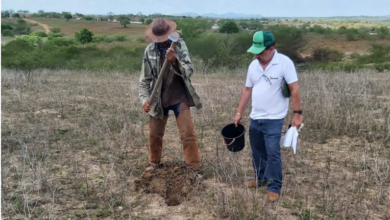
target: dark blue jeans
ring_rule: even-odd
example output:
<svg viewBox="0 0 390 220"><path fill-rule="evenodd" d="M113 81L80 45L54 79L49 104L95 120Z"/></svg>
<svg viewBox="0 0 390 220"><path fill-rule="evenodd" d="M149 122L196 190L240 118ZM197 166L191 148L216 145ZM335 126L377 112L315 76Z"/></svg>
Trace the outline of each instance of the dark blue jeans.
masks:
<svg viewBox="0 0 390 220"><path fill-rule="evenodd" d="M172 105L165 108L163 108L163 112L164 116L168 116L169 110L172 110L174 113L176 118L177 118L180 112L181 103L177 103L179 104Z"/></svg>
<svg viewBox="0 0 390 220"><path fill-rule="evenodd" d="M259 185L268 184L268 191L280 194L282 186L282 165L280 149L280 141L282 128L284 119L264 119L256 120L250 119L249 134L253 160L253 165L257 181Z"/></svg>

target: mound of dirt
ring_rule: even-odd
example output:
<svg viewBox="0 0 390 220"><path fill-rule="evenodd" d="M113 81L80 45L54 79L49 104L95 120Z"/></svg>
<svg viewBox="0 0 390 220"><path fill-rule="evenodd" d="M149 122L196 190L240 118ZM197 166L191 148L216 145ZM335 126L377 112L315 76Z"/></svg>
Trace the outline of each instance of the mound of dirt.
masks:
<svg viewBox="0 0 390 220"><path fill-rule="evenodd" d="M204 190L204 185L202 185L201 176L181 164L177 163L168 163L161 165L157 168L150 167L146 168L141 177L135 180L135 186L137 191L142 191L146 193L155 193L159 195L164 198L167 205L170 206L175 206L180 204L190 195L198 190Z"/></svg>

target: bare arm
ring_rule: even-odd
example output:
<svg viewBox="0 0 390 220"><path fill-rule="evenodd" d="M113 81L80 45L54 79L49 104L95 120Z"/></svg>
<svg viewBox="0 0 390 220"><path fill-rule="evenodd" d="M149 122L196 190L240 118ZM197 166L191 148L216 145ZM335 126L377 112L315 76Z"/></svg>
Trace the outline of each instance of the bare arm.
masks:
<svg viewBox="0 0 390 220"><path fill-rule="evenodd" d="M293 110L301 110L301 101L299 91L299 87L297 82L295 82L288 85L291 93L291 97L292 105ZM298 128L301 126L302 122L302 115L300 114L295 113L293 115L291 124L297 128Z"/></svg>
<svg viewBox="0 0 390 220"><path fill-rule="evenodd" d="M244 112L246 107L248 104L252 94L252 88L250 87L244 87L242 90L240 98L239 105L237 109L237 112L233 118L233 121L236 126L237 126L238 123L240 123L242 116L243 112Z"/></svg>

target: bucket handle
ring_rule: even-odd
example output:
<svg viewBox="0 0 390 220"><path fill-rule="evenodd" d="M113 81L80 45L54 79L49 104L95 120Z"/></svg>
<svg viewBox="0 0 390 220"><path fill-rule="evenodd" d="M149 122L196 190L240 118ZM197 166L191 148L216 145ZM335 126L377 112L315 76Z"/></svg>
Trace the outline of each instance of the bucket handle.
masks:
<svg viewBox="0 0 390 220"><path fill-rule="evenodd" d="M227 144L226 143L224 139L223 141L223 145L226 146L230 146L232 144L233 144L233 143L236 139L235 138L230 142L232 143Z"/></svg>

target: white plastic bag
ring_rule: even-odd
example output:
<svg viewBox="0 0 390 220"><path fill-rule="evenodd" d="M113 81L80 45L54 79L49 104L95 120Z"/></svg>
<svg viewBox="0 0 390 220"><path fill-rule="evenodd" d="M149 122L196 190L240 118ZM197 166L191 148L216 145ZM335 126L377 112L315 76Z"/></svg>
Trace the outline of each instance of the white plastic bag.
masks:
<svg viewBox="0 0 390 220"><path fill-rule="evenodd" d="M291 147L293 148L293 152L295 155L297 151L297 147L298 141L299 132L303 127L304 125L303 122L298 130L294 125L294 127L290 127L286 133L282 141L282 146L287 147Z"/></svg>

